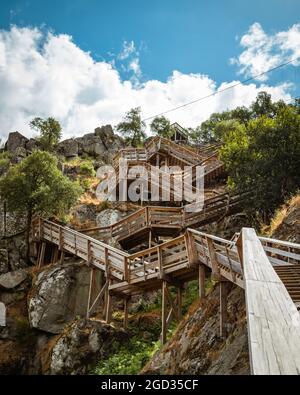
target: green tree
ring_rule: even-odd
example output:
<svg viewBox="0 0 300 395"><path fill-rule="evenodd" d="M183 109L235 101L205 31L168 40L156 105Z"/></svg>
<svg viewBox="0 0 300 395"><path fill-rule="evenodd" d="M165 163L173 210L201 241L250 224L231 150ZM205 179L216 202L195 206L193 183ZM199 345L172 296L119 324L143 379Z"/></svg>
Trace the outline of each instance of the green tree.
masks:
<svg viewBox="0 0 300 395"><path fill-rule="evenodd" d="M67 211L77 200L82 191L80 187L63 175L57 166L57 161L56 157L47 152L40 151L36 151L15 166L10 167L6 175L0 179L0 194L3 199L7 201L7 207L8 211L18 213L26 213L27 217L26 235L27 255L29 261L29 236L32 219L34 215L44 216L57 215L61 215Z"/></svg>
<svg viewBox="0 0 300 395"><path fill-rule="evenodd" d="M259 117L263 115L270 117L274 117L276 111L276 107L272 101L271 96L271 95L264 91L258 93L256 100L254 101L250 107L250 109L252 113L252 117L255 118Z"/></svg>
<svg viewBox="0 0 300 395"><path fill-rule="evenodd" d="M236 189L241 191L250 189L256 192L256 198L249 206L258 211L267 219L274 211L289 195L295 193L300 186L300 116L294 106L282 106L273 118L263 115L249 122L247 126L240 126L226 134L224 145L221 149L221 158L224 162L230 176L229 183Z"/></svg>
<svg viewBox="0 0 300 395"><path fill-rule="evenodd" d="M60 139L62 134L62 130L59 122L51 117L44 119L38 117L33 119L30 123L30 127L40 133L38 140L42 150L52 152L57 145Z"/></svg>
<svg viewBox="0 0 300 395"><path fill-rule="evenodd" d="M169 138L171 135L173 131L172 130L170 122L166 117L162 116L154 118L150 126L152 132L157 134L162 137L167 138Z"/></svg>
<svg viewBox="0 0 300 395"><path fill-rule="evenodd" d="M127 143L134 147L138 147L142 144L146 137L145 130L146 126L144 122L142 121L141 116L141 109L138 107L134 108L127 112L122 122L119 123L116 128L118 132L120 132L125 138Z"/></svg>

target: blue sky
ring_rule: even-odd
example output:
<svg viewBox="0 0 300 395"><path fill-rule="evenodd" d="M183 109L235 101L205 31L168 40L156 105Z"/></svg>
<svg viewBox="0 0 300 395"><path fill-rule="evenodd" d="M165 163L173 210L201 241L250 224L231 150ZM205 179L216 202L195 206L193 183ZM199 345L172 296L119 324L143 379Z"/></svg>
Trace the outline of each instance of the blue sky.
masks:
<svg viewBox="0 0 300 395"><path fill-rule="evenodd" d="M298 40L298 28L291 28L300 23L300 0L267 0L263 1L221 0L200 1L196 0L112 0L108 1L94 0L54 0L50 1L32 0L0 0L0 30L10 32L12 26L29 29L38 28L45 39L33 44L37 52L42 50L48 31L52 31L54 37L70 36L71 43L85 53L89 53L95 63L105 62L112 65L122 81L129 81L132 85L132 96L136 95L135 89L142 90L142 85L150 81L166 83L176 70L180 73L182 89L187 89L186 101L207 94L206 88L217 89L224 83L240 80L290 59L292 55L298 55L299 46L293 43ZM263 83L273 87L289 82L294 85L282 90L282 94L290 93L293 97L299 94L299 68L294 65L273 73L266 81L255 81L257 87ZM182 82L183 78L195 74L208 76L210 80L202 90L201 86L190 96L189 85ZM17 122L2 122L8 128L20 128L27 118L35 114L46 115L46 109L32 103L33 108L28 108ZM112 111L100 112L101 102L86 129L92 127L92 121L117 122L117 117L111 117ZM50 103L49 108L65 124L69 134L74 130L74 135L81 132L74 129L75 120L68 126L71 109L60 114ZM167 100L162 100L160 108L164 110L173 105L184 103L184 96L173 100L170 96L174 92L170 88ZM94 104L100 103L100 97L88 87L84 89L84 96L89 95L89 105L95 96ZM263 35L270 48L261 58L261 49L257 43ZM210 113L204 111L202 117L190 115L192 127ZM146 116L157 108L147 108L147 102L140 99ZM7 54L12 41L6 36L4 40ZM12 88L11 80L6 77L3 86ZM242 45L242 41L254 24L249 39L244 39L247 45ZM282 49L282 42L292 41L293 45ZM77 112L77 117L80 127L86 126ZM179 120L186 124L185 116L178 114ZM28 64L28 60L23 59L22 68ZM9 115L2 113L2 118L6 120ZM212 111L220 108L214 104ZM228 107L231 99L227 95ZM132 99L131 103L135 106L136 100ZM279 34L286 34L283 39ZM1 129L2 136L6 131ZM173 77L178 81L178 75ZM115 106L121 105L115 101ZM122 111L127 107L122 105ZM244 98L243 104L248 103Z"/></svg>

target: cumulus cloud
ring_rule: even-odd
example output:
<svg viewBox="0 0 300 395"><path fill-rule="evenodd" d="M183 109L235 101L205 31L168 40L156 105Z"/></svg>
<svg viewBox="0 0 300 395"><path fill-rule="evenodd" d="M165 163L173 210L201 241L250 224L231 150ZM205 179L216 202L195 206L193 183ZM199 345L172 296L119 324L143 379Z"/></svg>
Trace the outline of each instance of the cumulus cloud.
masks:
<svg viewBox="0 0 300 395"><path fill-rule="evenodd" d="M255 76L281 64L300 57L300 24L296 24L286 31L278 32L272 35L267 35L259 23L254 23L249 29L247 33L241 37L240 44L244 49L238 58L231 59L231 63L240 66L240 73L250 77ZM265 81L269 78L267 73L257 78L258 80ZM299 60L291 63L294 65L298 65L300 64Z"/></svg>
<svg viewBox="0 0 300 395"><path fill-rule="evenodd" d="M97 126L108 123L115 125L130 108L140 106L145 118L203 96L212 94L238 81L225 82L219 86L207 75L199 74L184 74L175 70L166 81L150 80L137 85L130 79L122 80L118 71L110 62L94 60L89 53L79 48L68 35L57 35L34 28L21 28L14 26L8 31L0 30L0 135L5 139L9 132L17 130L29 136L34 135L27 124L36 116L44 117L53 116L62 123L64 138L81 135L93 130ZM231 90L180 110L169 114L170 121L177 121L184 126L197 126L213 112L229 109L239 105L249 105L255 98L259 90L264 89L272 94L274 99L290 99L289 87L286 83L275 87L264 85L259 87L254 84L240 85ZM139 62L133 63L132 52L134 45L130 44L127 50L133 72L140 76L141 72Z"/></svg>

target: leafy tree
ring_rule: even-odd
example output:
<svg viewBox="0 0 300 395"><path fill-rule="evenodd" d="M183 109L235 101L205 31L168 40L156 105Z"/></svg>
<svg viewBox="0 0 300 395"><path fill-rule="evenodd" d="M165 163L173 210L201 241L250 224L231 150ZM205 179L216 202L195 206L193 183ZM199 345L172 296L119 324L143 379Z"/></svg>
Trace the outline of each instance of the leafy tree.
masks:
<svg viewBox="0 0 300 395"><path fill-rule="evenodd" d="M152 132L157 134L162 137L167 138L169 138L171 135L173 131L172 130L170 122L166 117L162 116L154 118L150 126Z"/></svg>
<svg viewBox="0 0 300 395"><path fill-rule="evenodd" d="M125 138L128 144L130 144L134 147L137 147L142 144L146 137L145 130L146 125L141 118L141 109L138 107L134 108L127 112L122 122L119 123L116 128L118 132L120 132Z"/></svg>
<svg viewBox="0 0 300 395"><path fill-rule="evenodd" d="M33 119L30 123L30 127L40 133L38 140L42 149L42 150L50 152L54 150L59 141L61 137L61 127L58 121L51 117L44 119L38 117Z"/></svg>
<svg viewBox="0 0 300 395"><path fill-rule="evenodd" d="M267 220L278 205L282 203L289 195L295 193L300 186L300 116L295 107L286 105L281 107L273 118L263 115L249 122L247 126L239 126L225 135L225 141L221 151L221 158L225 163L230 176L229 183L235 190L252 190L256 192L256 197L250 207L261 212Z"/></svg>
<svg viewBox="0 0 300 395"><path fill-rule="evenodd" d="M253 118L257 118L257 117L265 115L265 116L272 117L275 115L275 107L271 99L271 95L263 91L258 93L258 95L256 99L252 104L250 108L252 115Z"/></svg>
<svg viewBox="0 0 300 395"><path fill-rule="evenodd" d="M32 219L34 215L46 216L55 215L62 215L75 203L81 192L81 188L63 175L57 166L57 161L56 157L47 152L36 151L15 166L10 167L6 175L0 179L0 194L3 199L7 201L7 205L8 211L15 212L26 212L27 218L26 236L27 254L27 258L29 261L29 234Z"/></svg>

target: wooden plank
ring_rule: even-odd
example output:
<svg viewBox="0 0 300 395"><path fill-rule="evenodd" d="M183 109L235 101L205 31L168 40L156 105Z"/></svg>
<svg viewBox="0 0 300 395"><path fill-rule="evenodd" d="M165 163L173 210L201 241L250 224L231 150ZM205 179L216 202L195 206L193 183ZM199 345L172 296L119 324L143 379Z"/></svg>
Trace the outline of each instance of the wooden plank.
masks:
<svg viewBox="0 0 300 395"><path fill-rule="evenodd" d="M300 374L300 316L295 305L282 282L272 267L254 230L247 228L243 228L240 238L242 242L242 251L247 313L249 343L251 370L253 374Z"/></svg>

